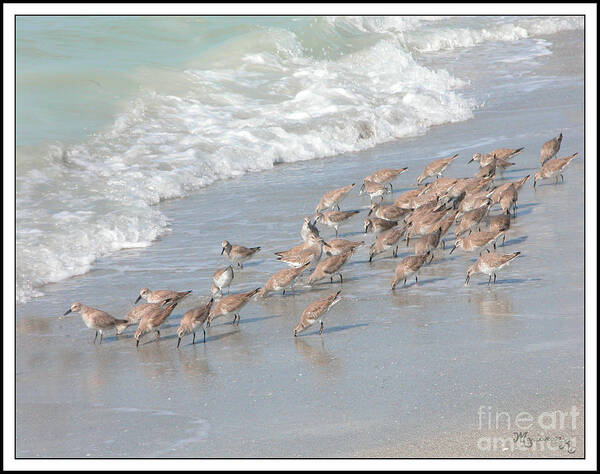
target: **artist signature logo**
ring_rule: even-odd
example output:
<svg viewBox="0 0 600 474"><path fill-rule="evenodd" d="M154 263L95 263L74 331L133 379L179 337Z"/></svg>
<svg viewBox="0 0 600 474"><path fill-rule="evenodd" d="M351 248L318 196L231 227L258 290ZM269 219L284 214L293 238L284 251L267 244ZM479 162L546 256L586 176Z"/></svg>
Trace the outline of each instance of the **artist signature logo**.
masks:
<svg viewBox="0 0 600 474"><path fill-rule="evenodd" d="M513 442L527 449L536 449L536 445L542 444L552 450L563 450L569 454L573 454L576 452L575 441L573 438L569 438L562 435L551 435L541 434L533 435L526 431L513 432Z"/></svg>

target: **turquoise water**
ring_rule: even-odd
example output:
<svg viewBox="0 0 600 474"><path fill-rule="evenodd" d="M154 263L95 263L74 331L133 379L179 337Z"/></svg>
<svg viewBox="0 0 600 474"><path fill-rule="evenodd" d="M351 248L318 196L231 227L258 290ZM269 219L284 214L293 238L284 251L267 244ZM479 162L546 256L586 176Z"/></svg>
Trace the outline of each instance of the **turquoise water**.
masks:
<svg viewBox="0 0 600 474"><path fill-rule="evenodd" d="M20 303L41 294L43 285L87 272L97 258L124 248L145 247L169 230L169 222L155 205L164 200L189 196L218 181L272 168L277 164L310 160L369 149L379 144L426 133L431 127L470 120L476 109L485 105L486 91L468 87L488 67L506 71L514 61L530 71L539 57L552 55L550 37L557 32L584 28L580 17L55 17L18 17L17 22L17 243L17 298ZM447 58L472 47L486 51L458 69L447 68ZM507 56L505 45L515 46Z"/></svg>
<svg viewBox="0 0 600 474"><path fill-rule="evenodd" d="M290 18L214 17L125 17L118 16L90 17L71 16L40 17L17 17L17 145L31 145L47 140L61 140L72 141L97 130L113 118L119 104L132 96L141 85L134 75L136 68L147 67L166 69L181 67L192 58L255 25L292 25L299 20Z"/></svg>

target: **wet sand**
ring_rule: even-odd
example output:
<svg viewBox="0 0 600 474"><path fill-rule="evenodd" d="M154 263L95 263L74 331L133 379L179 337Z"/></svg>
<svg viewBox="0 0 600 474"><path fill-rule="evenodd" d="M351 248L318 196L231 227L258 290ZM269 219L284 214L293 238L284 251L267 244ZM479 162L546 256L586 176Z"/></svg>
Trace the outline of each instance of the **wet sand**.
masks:
<svg viewBox="0 0 600 474"><path fill-rule="evenodd" d="M17 307L17 457L387 457L490 456L477 448L477 440L490 432L478 430L478 410L482 405L499 411L539 413L583 406L583 241L584 181L582 52L559 48L538 67L537 74L472 80L489 82L489 98L470 121L431 129L425 136L388 143L365 152L293 164L212 185L191 198L161 203L173 231L146 249L127 250L98 261L88 274L44 287L45 296ZM446 249L420 273L418 288L413 281L392 293L388 287L397 261L387 253L368 264L368 247L374 236L361 233L369 199L354 192L343 202L343 209L361 209L361 213L340 229L340 237L367 241L345 268L341 302L326 315L323 337L316 326L295 339L292 332L305 305L341 287L324 281L311 290L299 283L296 295L278 295L250 303L242 310L239 328L220 318L208 331L206 344L192 344L189 335L177 351L175 330L184 311L206 300L213 271L227 262L220 254L222 240L263 249L235 275L231 291L246 291L260 286L281 266L272 253L298 244L302 217L312 213L322 193L332 188L359 181L375 169L408 166L409 170L396 180L390 200L411 187L426 163L434 158L461 153L445 174L458 177L475 175L477 165L467 163L473 152L508 146L525 148L498 183L536 172L541 144L562 131L564 135L560 156L581 153L565 172L565 183L542 182L534 192L531 180L520 190L517 215L501 251L522 253L499 277L496 285L488 286L486 275L477 275L464 287L466 269L478 256L458 250L449 256L453 234L446 235ZM93 334L78 317L57 319L75 300L123 317L142 287L195 291L176 308L157 344L148 335L136 351L132 328L117 338L107 334L102 345L92 345ZM578 437L576 453L545 452L539 456L583 456L582 421L575 429L561 432ZM497 456L531 456L508 450ZM578 32L561 35L576 44ZM333 231L322 226L324 239L333 237ZM400 258L412 251L401 246Z"/></svg>

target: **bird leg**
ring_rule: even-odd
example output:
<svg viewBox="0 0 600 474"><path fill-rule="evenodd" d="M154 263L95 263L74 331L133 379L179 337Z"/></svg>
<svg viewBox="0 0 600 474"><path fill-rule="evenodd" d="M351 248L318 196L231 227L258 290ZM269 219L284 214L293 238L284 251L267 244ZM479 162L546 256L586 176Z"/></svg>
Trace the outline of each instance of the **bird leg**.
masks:
<svg viewBox="0 0 600 474"><path fill-rule="evenodd" d="M99 344L102 344L103 338L103 331L100 331L100 340Z"/></svg>
<svg viewBox="0 0 600 474"><path fill-rule="evenodd" d="M193 332L193 344L195 344L195 332Z"/></svg>
<svg viewBox="0 0 600 474"><path fill-rule="evenodd" d="M97 329L96 331L94 340L93 344L94 343L95 345L97 337L98 333Z"/></svg>
<svg viewBox="0 0 600 474"><path fill-rule="evenodd" d="M494 272L493 277L493 282L495 285L496 281L496 275Z"/></svg>
<svg viewBox="0 0 600 474"><path fill-rule="evenodd" d="M207 342L206 341L206 331L203 327L203 343Z"/></svg>
<svg viewBox="0 0 600 474"><path fill-rule="evenodd" d="M320 327L319 334L322 335L323 331L323 326L324 328L323 321L320 322Z"/></svg>
<svg viewBox="0 0 600 474"><path fill-rule="evenodd" d="M156 330L156 335L157 333L155 341L158 342L160 337L160 331L158 330Z"/></svg>

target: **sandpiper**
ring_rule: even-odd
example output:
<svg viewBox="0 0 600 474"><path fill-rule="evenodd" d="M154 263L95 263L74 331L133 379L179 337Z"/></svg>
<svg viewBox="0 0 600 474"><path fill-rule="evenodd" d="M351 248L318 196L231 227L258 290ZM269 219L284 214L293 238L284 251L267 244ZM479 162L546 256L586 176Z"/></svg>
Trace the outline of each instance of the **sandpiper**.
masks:
<svg viewBox="0 0 600 474"><path fill-rule="evenodd" d="M559 176L564 182L564 178L562 174L565 168L579 153L574 153L574 154L564 158L556 158L545 162L540 171L536 172L534 175L534 189L536 186L537 181L541 179L545 179L556 178L555 183L558 183Z"/></svg>
<svg viewBox="0 0 600 474"><path fill-rule="evenodd" d="M294 336L296 336L316 322L320 321L320 327L319 334L323 334L323 323L322 319L324 314L335 304L340 300L339 296L341 290L326 297L309 304L303 312L301 316L299 324L294 328Z"/></svg>
<svg viewBox="0 0 600 474"><path fill-rule="evenodd" d="M243 263L253 257L262 247L257 247L249 248L239 245L232 245L226 240L222 242L222 249L221 256L224 252L228 259L233 263L238 265L243 270Z"/></svg>
<svg viewBox="0 0 600 474"><path fill-rule="evenodd" d="M398 221L384 219L376 217L370 217L364 220L364 228L365 234L371 232L378 233L389 229L396 226L398 223Z"/></svg>
<svg viewBox="0 0 600 474"><path fill-rule="evenodd" d="M143 303L132 307L126 314L125 318L129 325L137 324L142 318L145 314L151 311L156 311L161 308L161 304L157 303ZM126 328L122 328L121 331L117 331L117 334L119 334Z"/></svg>
<svg viewBox="0 0 600 474"><path fill-rule="evenodd" d="M421 193L421 189L417 188L417 189L407 191L398 196L394 202L394 206L404 209L413 209L413 200Z"/></svg>
<svg viewBox="0 0 600 474"><path fill-rule="evenodd" d="M305 216L303 220L303 224L301 230L301 236L303 241L307 241L310 234L312 234L316 237L319 237L319 231L317 227L312 223L310 216Z"/></svg>
<svg viewBox="0 0 600 474"><path fill-rule="evenodd" d="M299 267L284 268L272 275L258 292L258 296L263 297L267 296L271 292L283 290L282 294L285 295L286 287L291 287L292 291L294 290L294 283L297 278L303 271L307 269L311 262L309 262Z"/></svg>
<svg viewBox="0 0 600 474"><path fill-rule="evenodd" d="M436 175L440 178L442 174L452 161L454 161L458 157L458 153L450 157L436 160L426 165L422 173L417 179L417 185L421 184L423 180Z"/></svg>
<svg viewBox="0 0 600 474"><path fill-rule="evenodd" d="M398 247L398 243L401 237L404 230L403 228L393 228L379 234L379 235L373 244L371 245L369 253L369 263L377 255L384 252L389 249L393 247L393 257L397 256Z"/></svg>
<svg viewBox="0 0 600 474"><path fill-rule="evenodd" d="M353 254L356 248L352 248L343 253L323 259L316 267L312 274L308 278L307 283L311 285L327 276L330 276L330 282L333 283L333 277L336 273L340 278L340 283L343 283L343 278L340 269L348 260Z"/></svg>
<svg viewBox="0 0 600 474"><path fill-rule="evenodd" d="M494 161L493 163L492 163L480 168L476 175L476 178L492 178L495 176L496 172L496 166Z"/></svg>
<svg viewBox="0 0 600 474"><path fill-rule="evenodd" d="M137 304L139 300L143 298L149 303L154 303L163 304L171 302L175 302L179 301L192 292L192 290L185 291L181 292L170 290L154 290L152 291L147 288L142 288L134 304Z"/></svg>
<svg viewBox="0 0 600 474"><path fill-rule="evenodd" d="M494 233L502 233L503 237L502 245L504 245L506 234L510 227L510 215L506 214L502 214L491 217L489 221L489 227L488 231Z"/></svg>
<svg viewBox="0 0 600 474"><path fill-rule="evenodd" d="M311 253L315 254L317 261L320 257L324 246L329 248L327 243L322 238L312 234L308 236L306 241L287 250L275 252L278 260L286 261L288 263L287 259L295 257L302 254ZM305 262L300 265L304 265Z"/></svg>
<svg viewBox="0 0 600 474"><path fill-rule="evenodd" d="M365 241L353 241L345 239L335 238L337 239L332 239L327 242L327 247L325 250L326 253L331 256L339 255L347 251L352 250L364 245Z"/></svg>
<svg viewBox="0 0 600 474"><path fill-rule="evenodd" d="M403 173L407 171L408 168L401 168L399 169L384 169L378 170L374 172L370 175L366 177L363 181L370 181L375 182L381 184L389 184L392 191L393 187L391 181L396 178Z"/></svg>
<svg viewBox="0 0 600 474"><path fill-rule="evenodd" d="M562 140L562 133L560 133L559 136L555 137L543 144L540 154L540 162L542 166L548 161L554 158L557 154L559 152Z"/></svg>
<svg viewBox="0 0 600 474"><path fill-rule="evenodd" d="M450 252L450 254L457 248L459 247L466 251L471 251L486 248L489 244L493 244L495 250L496 246L495 242L502 234L502 232L492 232L482 231L480 232L474 232L464 238L457 238L455 242L454 246Z"/></svg>
<svg viewBox="0 0 600 474"><path fill-rule="evenodd" d="M529 179L530 175L528 175L523 178L519 180L512 182L505 183L495 188L489 196L491 200L492 204L499 203L500 197L510 186L514 186L517 191L520 189L525 182Z"/></svg>
<svg viewBox="0 0 600 474"><path fill-rule="evenodd" d="M386 219L392 221L399 221L404 218L408 212L408 210L397 207L393 205L384 205L379 203L375 203L371 205L368 216L374 215L374 216L382 219Z"/></svg>
<svg viewBox="0 0 600 474"><path fill-rule="evenodd" d="M221 268L216 270L213 276L213 283L210 290L214 297L221 297L223 294L223 289L227 288L229 294L229 289L234 276L233 266L229 265L229 266Z"/></svg>
<svg viewBox="0 0 600 474"><path fill-rule="evenodd" d="M116 319L105 312L101 310L90 307L78 302L74 302L69 309L62 315L65 316L73 312L79 312L83 321L88 328L96 330L95 331L94 345L95 344L99 332L100 334L100 344L102 343L103 337L103 331L113 329L119 334L130 325L127 320Z"/></svg>
<svg viewBox="0 0 600 474"><path fill-rule="evenodd" d="M486 205L466 212L462 215L458 224L454 232L454 234L458 237L462 234L467 231L471 232L473 228L479 224L484 217L488 214L489 210L489 206Z"/></svg>
<svg viewBox="0 0 600 474"><path fill-rule="evenodd" d="M193 340L192 344L195 344L195 337L196 331L202 328L203 332L203 342L206 343L206 332L204 325L209 315L214 299L211 297L207 304L197 307L186 312L181 319L179 328L177 330L178 341L177 344L177 348L179 348L182 338L189 333L193 333Z"/></svg>
<svg viewBox="0 0 600 474"><path fill-rule="evenodd" d="M315 223L320 222L324 224L335 228L336 238L338 235L338 229L340 225L344 223L354 215L359 213L361 211L355 210L350 211L326 211L316 214L315 219Z"/></svg>
<svg viewBox="0 0 600 474"><path fill-rule="evenodd" d="M473 193L466 193L464 197L460 202L458 209L461 213L465 213L482 207L489 207L491 204L491 200L489 197L490 192L485 192Z"/></svg>
<svg viewBox="0 0 600 474"><path fill-rule="evenodd" d="M212 306L207 322L207 327L210 327L211 323L215 318L232 314L234 315L233 324L237 323L239 326L240 317L239 312L249 301L255 294L259 292L260 288L255 288L257 289L248 292L230 295L224 297Z"/></svg>
<svg viewBox="0 0 600 474"><path fill-rule="evenodd" d="M431 254L433 260L433 252L439 244L442 231L442 227L438 227L436 231L424 235L418 239L415 245L415 255Z"/></svg>
<svg viewBox="0 0 600 474"><path fill-rule="evenodd" d="M134 336L136 340L136 347L139 346L140 338L146 333L152 331L156 331L156 341L158 341L160 337L160 327L170 315L178 302L169 302L165 307L161 306L144 314L140 321Z"/></svg>
<svg viewBox="0 0 600 474"><path fill-rule="evenodd" d="M391 191L384 185L370 180L364 180L359 193L360 194L365 193L369 195L372 202L374 198L379 197L383 200L383 195Z"/></svg>
<svg viewBox="0 0 600 474"><path fill-rule="evenodd" d="M516 217L518 194L514 186L510 186L499 196L499 203L504 213L509 214L512 208L513 210L513 215Z"/></svg>
<svg viewBox="0 0 600 474"><path fill-rule="evenodd" d="M484 273L489 275L488 285L490 284L493 274L493 282L496 283L496 272L507 265L521 253L517 252L510 254L500 254L493 252L495 253L488 253L481 255L477 261L468 268L466 277L465 286L469 283L470 278L473 273Z"/></svg>
<svg viewBox="0 0 600 474"><path fill-rule="evenodd" d="M391 289L394 290L398 283L403 279L405 285L407 279L413 275L415 276L416 285L418 285L418 278L417 274L430 255L429 253L420 254L412 256L408 256L402 259L396 267L394 277L391 281Z"/></svg>
<svg viewBox="0 0 600 474"><path fill-rule="evenodd" d="M339 204L355 186L355 183L330 191L324 194L316 208L314 213L318 213L326 209L337 207L339 211L340 207Z"/></svg>

